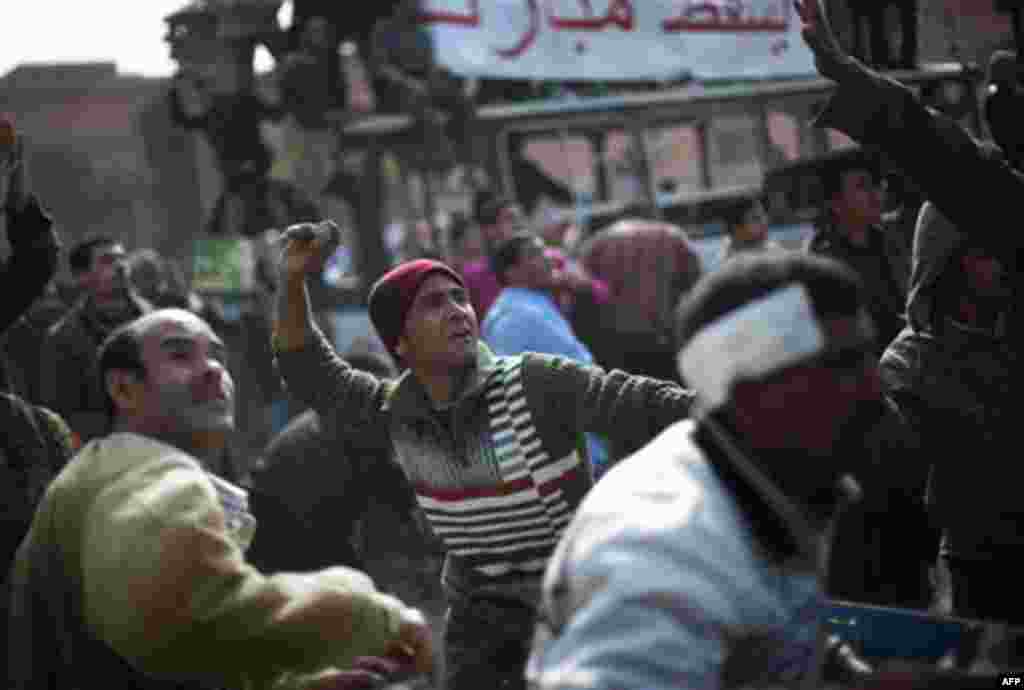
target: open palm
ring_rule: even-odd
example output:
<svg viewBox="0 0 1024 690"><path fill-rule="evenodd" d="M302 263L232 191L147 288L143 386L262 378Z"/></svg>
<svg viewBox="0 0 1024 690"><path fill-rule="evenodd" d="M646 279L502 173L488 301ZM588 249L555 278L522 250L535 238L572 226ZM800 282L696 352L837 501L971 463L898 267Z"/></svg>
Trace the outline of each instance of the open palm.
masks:
<svg viewBox="0 0 1024 690"><path fill-rule="evenodd" d="M803 39L814 55L816 68L821 75L839 82L847 72L852 59L842 49L830 25L822 0L795 0L794 4L802 25L801 32Z"/></svg>

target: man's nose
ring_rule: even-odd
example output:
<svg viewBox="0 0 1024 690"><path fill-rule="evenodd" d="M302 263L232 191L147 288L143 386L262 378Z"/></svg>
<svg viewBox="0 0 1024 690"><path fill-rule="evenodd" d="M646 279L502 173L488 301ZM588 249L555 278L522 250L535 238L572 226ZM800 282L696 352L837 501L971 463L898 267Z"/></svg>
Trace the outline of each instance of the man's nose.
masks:
<svg viewBox="0 0 1024 690"><path fill-rule="evenodd" d="M468 317L472 318L474 314L472 304L468 300L464 301L460 301L455 299L448 299L446 306L446 313L449 318L460 319Z"/></svg>

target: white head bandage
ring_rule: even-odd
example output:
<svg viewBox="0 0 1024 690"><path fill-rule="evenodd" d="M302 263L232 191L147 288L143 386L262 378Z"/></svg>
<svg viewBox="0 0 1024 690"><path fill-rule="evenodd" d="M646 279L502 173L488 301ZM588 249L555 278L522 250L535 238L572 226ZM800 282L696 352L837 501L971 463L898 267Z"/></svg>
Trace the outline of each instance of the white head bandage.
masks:
<svg viewBox="0 0 1024 690"><path fill-rule="evenodd" d="M777 290L718 319L699 331L678 355L679 370L685 381L698 395L708 410L718 409L729 397L733 384L742 379L762 377L820 353L825 345L825 339L812 308L804 285L794 284Z"/></svg>

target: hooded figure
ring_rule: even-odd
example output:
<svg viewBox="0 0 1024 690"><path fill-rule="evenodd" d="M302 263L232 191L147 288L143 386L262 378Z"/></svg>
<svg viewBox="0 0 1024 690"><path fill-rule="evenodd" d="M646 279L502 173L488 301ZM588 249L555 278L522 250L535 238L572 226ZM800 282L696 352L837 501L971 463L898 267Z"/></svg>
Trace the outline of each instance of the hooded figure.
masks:
<svg viewBox="0 0 1024 690"><path fill-rule="evenodd" d="M1000 563L1024 552L1024 513L1017 491L1024 477L1024 469L1005 455L1003 441L1011 440L1017 409L1011 393L1012 370L1018 356L1006 334L1009 290L999 289L986 296L970 285L971 258L979 249L929 202L921 209L915 234L912 275L908 300L908 326L890 346L881 360L881 375L891 397L920 431L932 461L928 478L926 501L936 525L942 530L941 555L949 561L954 578L954 605L957 615L984 617L1014 617L1004 604L997 612L973 605L957 595L957 564ZM1005 590L997 595L1016 601L1016 594ZM987 319L970 318L981 311L992 315ZM986 590L996 593L999 584L987 583ZM1000 270L996 267L997 282L1001 282ZM992 257L983 259L998 267Z"/></svg>

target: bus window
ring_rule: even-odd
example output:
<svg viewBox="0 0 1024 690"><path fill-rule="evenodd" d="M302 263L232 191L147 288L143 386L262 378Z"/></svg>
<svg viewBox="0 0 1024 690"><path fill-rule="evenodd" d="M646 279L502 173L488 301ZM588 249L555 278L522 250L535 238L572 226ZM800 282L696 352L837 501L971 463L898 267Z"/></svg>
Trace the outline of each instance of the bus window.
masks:
<svg viewBox="0 0 1024 690"><path fill-rule="evenodd" d="M773 162L780 163L795 161L801 157L801 132L799 120L791 114L779 111L769 110L767 114L767 124L769 140L773 151Z"/></svg>
<svg viewBox="0 0 1024 690"><path fill-rule="evenodd" d="M581 134L573 133L562 134L546 132L535 136L528 134L522 150L524 158L535 166L550 179L582 196L595 196L597 186L595 178L596 158L594 148L588 138Z"/></svg>
<svg viewBox="0 0 1024 690"><path fill-rule="evenodd" d="M621 202L628 204L642 202L646 197L643 178L641 174L642 156L632 135L622 130L608 130L605 134L603 160L608 181L608 201Z"/></svg>
<svg viewBox="0 0 1024 690"><path fill-rule="evenodd" d="M651 172L652 181L659 198L670 199L678 195L687 196L697 193L703 189L700 144L697 128L692 125L678 124L651 127L644 131L644 135Z"/></svg>
<svg viewBox="0 0 1024 690"><path fill-rule="evenodd" d="M708 152L713 187L732 187L759 184L764 169L758 153L758 124L756 116L745 115L725 115L713 117L709 122Z"/></svg>

